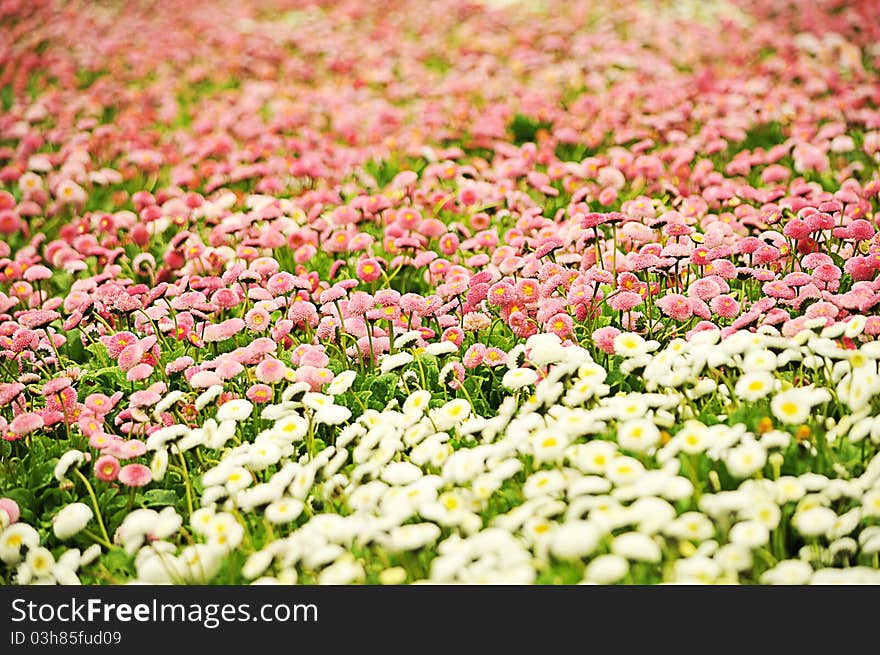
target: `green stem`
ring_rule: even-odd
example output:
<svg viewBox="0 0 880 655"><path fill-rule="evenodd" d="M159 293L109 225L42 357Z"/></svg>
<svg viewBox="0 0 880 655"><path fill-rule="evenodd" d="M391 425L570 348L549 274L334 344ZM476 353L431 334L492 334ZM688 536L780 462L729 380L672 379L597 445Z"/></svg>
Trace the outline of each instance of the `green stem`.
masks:
<svg viewBox="0 0 880 655"><path fill-rule="evenodd" d="M88 480L79 469L74 469L74 471L79 477L85 486L92 502L98 524L99 525L104 542L110 547L110 539L103 521L102 515L98 501L92 486Z"/></svg>
<svg viewBox="0 0 880 655"><path fill-rule="evenodd" d="M177 450L177 455L181 465L181 473L184 480L187 498L188 517L192 515L193 511L193 507L192 486L185 459L183 453Z"/></svg>

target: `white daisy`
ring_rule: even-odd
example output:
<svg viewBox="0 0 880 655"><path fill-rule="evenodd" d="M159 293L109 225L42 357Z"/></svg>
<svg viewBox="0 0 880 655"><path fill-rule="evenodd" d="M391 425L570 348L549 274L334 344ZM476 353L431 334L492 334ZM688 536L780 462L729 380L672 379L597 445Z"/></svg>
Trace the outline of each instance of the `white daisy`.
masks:
<svg viewBox="0 0 880 655"><path fill-rule="evenodd" d="M231 421L240 422L245 420L250 416L253 409L252 403L245 399L233 399L224 403L218 410L216 416L216 420L220 422L227 421Z"/></svg>

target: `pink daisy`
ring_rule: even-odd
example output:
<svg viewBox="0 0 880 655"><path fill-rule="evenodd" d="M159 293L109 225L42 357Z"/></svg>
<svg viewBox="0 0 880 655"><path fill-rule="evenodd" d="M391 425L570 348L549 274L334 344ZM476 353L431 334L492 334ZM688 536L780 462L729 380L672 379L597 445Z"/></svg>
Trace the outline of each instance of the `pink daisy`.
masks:
<svg viewBox="0 0 880 655"><path fill-rule="evenodd" d="M261 307L256 307L247 312L244 321L246 326L251 330L257 332L265 331L270 326L270 313Z"/></svg>
<svg viewBox="0 0 880 655"><path fill-rule="evenodd" d="M657 300L656 304L664 314L678 321L683 321L687 320L694 314L691 305L686 297L680 294L673 293L665 296Z"/></svg>
<svg viewBox="0 0 880 655"><path fill-rule="evenodd" d="M620 312L628 312L643 302L643 297L638 293L627 291L616 293L608 299L608 305L614 310Z"/></svg>
<svg viewBox="0 0 880 655"><path fill-rule="evenodd" d="M189 379L190 386L194 388L207 388L216 385L222 385L223 381L221 377L212 371L198 371L192 375Z"/></svg>
<svg viewBox="0 0 880 655"><path fill-rule="evenodd" d="M170 375L174 373L178 373L195 364L192 357L188 356L182 356L173 360L166 365L165 370L166 374Z"/></svg>
<svg viewBox="0 0 880 655"><path fill-rule="evenodd" d="M16 435L23 436L36 431L44 426L44 418L39 414L31 412L20 414L15 417L9 425L9 430Z"/></svg>
<svg viewBox="0 0 880 655"><path fill-rule="evenodd" d="M111 455L103 455L96 460L94 468L95 476L100 480L106 482L110 482L116 479L120 471L121 466L119 460L115 457Z"/></svg>
<svg viewBox="0 0 880 655"><path fill-rule="evenodd" d="M737 316L739 312L739 304L731 295L722 294L711 299L710 306L713 312L726 319L731 319Z"/></svg>
<svg viewBox="0 0 880 655"><path fill-rule="evenodd" d="M90 416L82 416L78 419L77 423L80 429L85 436L90 437L93 435L102 433L104 430L102 422L94 417Z"/></svg>
<svg viewBox="0 0 880 655"><path fill-rule="evenodd" d="M463 364L466 368L471 369L475 368L482 363L487 350L486 346L480 343L476 343L468 348L463 358Z"/></svg>
<svg viewBox="0 0 880 655"><path fill-rule="evenodd" d="M267 384L274 384L279 382L284 379L287 368L280 360L270 357L265 359L257 365L255 372L257 379L261 382Z"/></svg>
<svg viewBox="0 0 880 655"><path fill-rule="evenodd" d="M126 374L126 379L131 382L146 380L151 376L154 370L152 366L145 363L141 363L128 370Z"/></svg>
<svg viewBox="0 0 880 655"><path fill-rule="evenodd" d="M359 261L357 267L357 277L365 282L370 283L376 281L381 276L382 270L377 260L370 258L366 258Z"/></svg>
<svg viewBox="0 0 880 655"><path fill-rule="evenodd" d="M128 371L141 362L145 354L143 349L139 343L134 343L127 346L118 354L117 362L121 370Z"/></svg>
<svg viewBox="0 0 880 655"><path fill-rule="evenodd" d="M238 294L231 289L225 288L216 290L211 297L211 302L222 309L230 309L240 305L241 300Z"/></svg>
<svg viewBox="0 0 880 655"><path fill-rule="evenodd" d="M10 525L17 522L20 517L20 510L17 502L9 498L0 498L0 512L4 512L8 519L8 524Z"/></svg>
<svg viewBox="0 0 880 655"><path fill-rule="evenodd" d="M142 487L150 483L152 479L151 471L148 467L141 464L128 464L120 469L118 473L118 480L123 484L129 487Z"/></svg>
<svg viewBox="0 0 880 655"><path fill-rule="evenodd" d="M256 404L261 404L272 401L274 395L272 389L265 384L259 383L248 388L245 395L247 399Z"/></svg>

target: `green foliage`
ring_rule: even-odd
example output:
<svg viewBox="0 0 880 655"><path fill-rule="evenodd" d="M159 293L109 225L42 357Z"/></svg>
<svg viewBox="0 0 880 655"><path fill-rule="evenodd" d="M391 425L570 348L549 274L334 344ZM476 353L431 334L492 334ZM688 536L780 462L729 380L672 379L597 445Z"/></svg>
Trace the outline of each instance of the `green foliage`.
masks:
<svg viewBox="0 0 880 655"><path fill-rule="evenodd" d="M521 145L528 142L535 142L538 131L543 129L546 130L552 128L552 123L537 120L523 114L516 114L508 126L508 130L512 135L514 144Z"/></svg>

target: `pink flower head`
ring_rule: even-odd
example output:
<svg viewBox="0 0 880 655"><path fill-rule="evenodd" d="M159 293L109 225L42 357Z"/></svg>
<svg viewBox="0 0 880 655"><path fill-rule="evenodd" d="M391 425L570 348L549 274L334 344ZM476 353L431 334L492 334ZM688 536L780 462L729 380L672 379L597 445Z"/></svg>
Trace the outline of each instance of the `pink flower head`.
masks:
<svg viewBox="0 0 880 655"><path fill-rule="evenodd" d="M332 213L330 217L333 223L340 226L344 225L357 223L360 219L360 212L356 209L346 205L337 207Z"/></svg>
<svg viewBox="0 0 880 655"><path fill-rule="evenodd" d="M412 207L406 207L398 212L397 217L397 223L406 230L415 230L421 222L422 218L418 210Z"/></svg>
<svg viewBox="0 0 880 655"><path fill-rule="evenodd" d="M486 354L487 349L486 346L480 343L475 343L467 349L463 358L463 364L466 368L471 369L475 368L481 364Z"/></svg>
<svg viewBox="0 0 880 655"><path fill-rule="evenodd" d="M46 397L46 409L62 412L68 410L72 410L76 403L77 399L76 393L72 387L65 387L58 392L52 395Z"/></svg>
<svg viewBox="0 0 880 655"><path fill-rule="evenodd" d="M327 369L321 369L311 366L301 366L294 372L294 378L295 382L306 382L310 387L311 391L319 391L324 383L326 376L321 375L320 371L330 371Z"/></svg>
<svg viewBox="0 0 880 655"><path fill-rule="evenodd" d="M782 255L779 249L768 244L765 244L758 248L753 255L755 265L765 264L775 262Z"/></svg>
<svg viewBox="0 0 880 655"><path fill-rule="evenodd" d="M121 466L119 460L115 457L111 455L103 455L95 461L94 472L96 477L100 480L106 482L110 482L116 479L120 471Z"/></svg>
<svg viewBox="0 0 880 655"><path fill-rule="evenodd" d="M279 360L271 357L268 357L258 364L255 371L256 376L259 381L266 384L274 384L283 380L287 371L287 367Z"/></svg>
<svg viewBox="0 0 880 655"><path fill-rule="evenodd" d="M866 240L870 239L874 236L875 232L874 228L870 222L864 219L856 219L849 226L850 238L857 240Z"/></svg>
<svg viewBox="0 0 880 655"><path fill-rule="evenodd" d="M679 237L689 235L695 232L694 228L682 222L674 221L667 224L661 229L664 235L672 237Z"/></svg>
<svg viewBox="0 0 880 655"><path fill-rule="evenodd" d="M225 288L216 290L211 297L211 302L222 309L230 309L240 305L241 300L238 294L231 289Z"/></svg>
<svg viewBox="0 0 880 655"><path fill-rule="evenodd" d="M686 297L680 294L675 293L671 293L657 300L656 304L664 314L678 321L687 321L693 314L692 306Z"/></svg>
<svg viewBox="0 0 880 655"><path fill-rule="evenodd" d="M592 339L601 350L611 355L615 354L614 341L621 333L619 329L611 326L596 329L592 334Z"/></svg>
<svg viewBox="0 0 880 655"><path fill-rule="evenodd" d="M142 456L148 451L145 443L137 439L130 439L128 440L122 440L114 441L108 449L111 454L123 459L131 459Z"/></svg>
<svg viewBox="0 0 880 655"><path fill-rule="evenodd" d="M259 383L248 388L245 395L247 399L256 404L261 404L269 402L273 399L274 394L271 388L265 384Z"/></svg>
<svg viewBox="0 0 880 655"><path fill-rule="evenodd" d="M0 512L5 513L7 517L7 524L11 525L19 520L20 516L20 510L17 502L9 498L0 498Z"/></svg>
<svg viewBox="0 0 880 655"><path fill-rule="evenodd" d="M459 362L453 362L451 368L449 376L445 382L451 389L458 389L463 386L466 373L465 367Z"/></svg>
<svg viewBox="0 0 880 655"><path fill-rule="evenodd" d="M486 299L491 304L499 306L506 306L515 301L515 294L514 287L508 282L502 281L491 286L488 290Z"/></svg>
<svg viewBox="0 0 880 655"><path fill-rule="evenodd" d="M109 435L103 432L95 432L89 436L89 446L98 450L104 450L110 447L112 443L119 440L119 437L113 435Z"/></svg>
<svg viewBox="0 0 880 655"><path fill-rule="evenodd" d="M404 293L400 299L400 306L403 311L408 314L413 314L422 315L426 310L427 306L425 300L421 295L413 293Z"/></svg>
<svg viewBox="0 0 880 655"><path fill-rule="evenodd" d="M459 238L457 234L453 232L448 232L439 238L439 249L442 254L448 257L453 255L458 251L460 244Z"/></svg>
<svg viewBox="0 0 880 655"><path fill-rule="evenodd" d="M740 308L738 303L732 296L725 294L722 294L711 299L710 306L713 312L726 319L731 319L737 316Z"/></svg>
<svg viewBox="0 0 880 655"><path fill-rule="evenodd" d="M103 416L113 409L114 404L112 403L110 398L101 393L94 393L86 396L84 403L86 407L98 416Z"/></svg>
<svg viewBox="0 0 880 655"><path fill-rule="evenodd" d="M842 275L840 268L833 264L822 264L816 267L813 271L814 278L824 283L834 282L840 279Z"/></svg>
<svg viewBox="0 0 880 655"><path fill-rule="evenodd" d="M306 365L318 367L326 367L329 363L329 358L321 347L309 347L302 352L299 363L301 365Z"/></svg>
<svg viewBox="0 0 880 655"><path fill-rule="evenodd" d="M248 311L245 317L245 325L251 330L257 332L264 332L270 325L270 313L263 308L259 307L256 307Z"/></svg>
<svg viewBox="0 0 880 655"><path fill-rule="evenodd" d="M789 286L780 280L768 282L762 286L762 291L770 297L788 300L795 298L796 292Z"/></svg>
<svg viewBox="0 0 880 655"><path fill-rule="evenodd" d="M563 312L559 312L550 318L545 327L547 331L557 335L560 339L564 339L571 335L573 330L573 322L571 316ZM638 300L642 301L640 295ZM639 294L631 294L637 296Z"/></svg>
<svg viewBox="0 0 880 655"><path fill-rule="evenodd" d="M192 388L207 388L216 385L222 385L223 381L222 378L213 371L196 371L189 379L189 383Z"/></svg>
<svg viewBox="0 0 880 655"><path fill-rule="evenodd" d="M117 359L124 348L138 342L137 337L130 332L119 332L108 337L102 337L101 340L107 348L109 354L112 358Z"/></svg>
<svg viewBox="0 0 880 655"><path fill-rule="evenodd" d="M367 311L375 306L374 298L368 293L360 291L354 291L349 298L347 306L347 313L353 316L361 316Z"/></svg>
<svg viewBox="0 0 880 655"><path fill-rule="evenodd" d="M880 335L880 316L869 316L866 320L864 331L864 334L871 336L876 336Z"/></svg>
<svg viewBox="0 0 880 655"><path fill-rule="evenodd" d="M80 416L77 422L78 425L83 434L89 438L95 434L103 433L104 429L103 424L100 420L92 416Z"/></svg>
<svg viewBox="0 0 880 655"><path fill-rule="evenodd" d="M146 380L152 375L154 368L150 365L145 363L141 363L128 370L126 374L126 379L131 382Z"/></svg>
<svg viewBox="0 0 880 655"><path fill-rule="evenodd" d="M295 288L294 277L293 275L285 271L281 271L271 276L267 282L266 287L274 296L282 295L290 293Z"/></svg>
<svg viewBox="0 0 880 655"><path fill-rule="evenodd" d="M52 274L50 269L41 265L34 265L27 268L23 276L26 281L32 282L49 279L51 278Z"/></svg>
<svg viewBox="0 0 880 655"><path fill-rule="evenodd" d="M703 300L710 300L721 293L721 286L714 280L710 278L700 278L691 283L688 288L688 295L699 298Z"/></svg>
<svg viewBox="0 0 880 655"><path fill-rule="evenodd" d="M122 371L128 371L141 362L145 354L143 349L139 343L134 343L125 347L118 356L117 361L119 366Z"/></svg>
<svg viewBox="0 0 880 655"><path fill-rule="evenodd" d="M217 342L224 341L231 338L245 328L245 321L239 318L230 318L219 324L215 324L207 325L204 330L203 338L205 342Z"/></svg>
<svg viewBox="0 0 880 655"><path fill-rule="evenodd" d="M131 394L129 398L129 407L150 407L158 403L161 399L163 393L167 390L167 386L163 382L159 382L146 389L139 390Z"/></svg>
<svg viewBox="0 0 880 655"><path fill-rule="evenodd" d="M166 365L165 370L166 374L170 375L174 373L178 373L194 365L194 361L192 357L188 356L182 356L173 360Z"/></svg>
<svg viewBox="0 0 880 655"><path fill-rule="evenodd" d="M243 365L230 356L220 358L215 369L214 369L219 376L225 380L231 379L240 374L244 369Z"/></svg>
<svg viewBox="0 0 880 655"><path fill-rule="evenodd" d="M459 346L461 345L464 339L465 335L464 331L459 327L450 327L445 329L441 337L441 341L447 341Z"/></svg>
<svg viewBox="0 0 880 655"><path fill-rule="evenodd" d="M30 412L20 414L15 417L9 425L9 430L16 435L23 436L36 431L44 427L44 422L43 417L39 414Z"/></svg>
<svg viewBox="0 0 880 655"><path fill-rule="evenodd" d="M875 274L875 261L867 257L851 257L845 262L844 267L845 272L851 276L855 280L859 281L872 280Z"/></svg>
<svg viewBox="0 0 880 655"><path fill-rule="evenodd" d="M824 301L820 301L810 305L806 310L804 314L806 318L827 317L832 319L837 317L840 312L840 309L832 303Z"/></svg>
<svg viewBox="0 0 880 655"><path fill-rule="evenodd" d="M491 367L503 365L507 364L508 357L506 352L496 347L488 347L483 359L483 363Z"/></svg>
<svg viewBox="0 0 880 655"><path fill-rule="evenodd" d="M813 279L811 275L800 271L796 271L786 275L782 281L786 284L792 287L802 287L812 283Z"/></svg>
<svg viewBox="0 0 880 655"><path fill-rule="evenodd" d="M9 383L0 383L0 407L7 405L16 399L25 389L25 385L18 382L13 382Z"/></svg>
<svg viewBox="0 0 880 655"><path fill-rule="evenodd" d="M322 291L319 297L319 302L322 304L332 303L345 297L346 293L345 289L337 285L329 288Z"/></svg>
<svg viewBox="0 0 880 655"><path fill-rule="evenodd" d="M317 248L312 243L306 243L296 248L294 252L294 261L299 264L303 264L313 258L317 252Z"/></svg>
<svg viewBox="0 0 880 655"><path fill-rule="evenodd" d="M517 282L515 289L517 301L524 303L530 303L537 302L540 297L540 287L537 280L529 278L525 278Z"/></svg>
<svg viewBox="0 0 880 655"><path fill-rule="evenodd" d="M375 300L377 304L385 306L392 305L399 305L401 294L397 291L393 289L381 289L375 293Z"/></svg>
<svg viewBox="0 0 880 655"><path fill-rule="evenodd" d="M48 381L44 386L41 393L44 397L53 396L61 392L72 385L72 380L67 377L58 377Z"/></svg>
<svg viewBox="0 0 880 655"><path fill-rule="evenodd" d="M128 464L120 469L118 473L118 480L123 484L129 487L143 487L150 483L152 479L152 475L150 470L147 466L140 464Z"/></svg>
<svg viewBox="0 0 880 655"><path fill-rule="evenodd" d="M628 312L643 302L643 297L638 293L627 291L616 293L608 299L609 306L614 310L620 312Z"/></svg>
<svg viewBox="0 0 880 655"><path fill-rule="evenodd" d="M307 324L311 326L317 325L319 321L317 310L314 304L308 301L299 300L292 303L288 312L288 318L296 325L303 325Z"/></svg>
<svg viewBox="0 0 880 655"><path fill-rule="evenodd" d="M389 304L377 309L374 309L367 312L366 317L370 320L381 320L396 321L400 316L400 308L396 305Z"/></svg>
<svg viewBox="0 0 880 655"><path fill-rule="evenodd" d="M382 273L381 267L378 261L372 258L364 258L359 261L357 267L357 277L365 282L370 283L378 279Z"/></svg>
<svg viewBox="0 0 880 655"><path fill-rule="evenodd" d="M787 223L783 229L783 234L788 237L796 240L800 240L809 237L811 230L808 222L800 219L793 219Z"/></svg>

